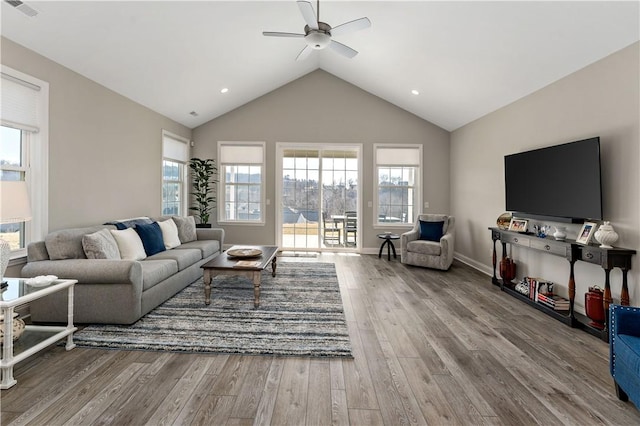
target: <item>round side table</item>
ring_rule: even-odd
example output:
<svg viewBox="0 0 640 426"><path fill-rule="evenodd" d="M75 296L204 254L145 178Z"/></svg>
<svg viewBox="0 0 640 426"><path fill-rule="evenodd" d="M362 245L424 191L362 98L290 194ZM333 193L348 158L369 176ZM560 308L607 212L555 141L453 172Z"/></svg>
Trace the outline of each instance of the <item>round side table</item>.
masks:
<svg viewBox="0 0 640 426"><path fill-rule="evenodd" d="M379 253L379 258L381 258L384 247L387 246L387 252L388 262L391 258L391 250L393 253L394 259L397 258L396 251L395 247L392 240L396 240L400 239L400 235L396 234L383 233L381 234L377 234L377 237L384 240L380 248Z"/></svg>

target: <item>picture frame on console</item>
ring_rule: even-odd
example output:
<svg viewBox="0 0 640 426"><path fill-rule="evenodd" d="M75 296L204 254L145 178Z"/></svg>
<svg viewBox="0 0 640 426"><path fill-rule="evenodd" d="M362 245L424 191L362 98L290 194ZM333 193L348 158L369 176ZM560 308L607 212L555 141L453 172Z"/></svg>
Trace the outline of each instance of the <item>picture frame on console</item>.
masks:
<svg viewBox="0 0 640 426"><path fill-rule="evenodd" d="M577 243L587 245L589 244L598 224L591 222L584 222L584 223L578 234L576 241Z"/></svg>
<svg viewBox="0 0 640 426"><path fill-rule="evenodd" d="M522 219L512 218L509 226L509 230L512 231L517 232L521 232L525 233L527 230L528 224L528 220L524 219Z"/></svg>

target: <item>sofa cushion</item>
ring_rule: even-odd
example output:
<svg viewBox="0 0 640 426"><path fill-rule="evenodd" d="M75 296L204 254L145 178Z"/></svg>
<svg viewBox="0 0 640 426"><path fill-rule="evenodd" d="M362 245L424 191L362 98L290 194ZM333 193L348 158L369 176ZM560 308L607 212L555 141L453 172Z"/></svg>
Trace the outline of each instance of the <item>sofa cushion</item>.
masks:
<svg viewBox="0 0 640 426"><path fill-rule="evenodd" d="M121 255L121 258L127 260L142 260L147 257L141 240L135 230L131 228L120 230L110 230L116 241Z"/></svg>
<svg viewBox="0 0 640 426"><path fill-rule="evenodd" d="M444 221L427 221L419 220L420 228L420 239L423 240L438 242L441 239L444 233L443 229L444 227Z"/></svg>
<svg viewBox="0 0 640 426"><path fill-rule="evenodd" d="M164 260L168 259L173 260L177 262L178 270L181 271L196 263L202 259L201 251L197 249L186 249L177 249L169 250L159 253L147 258L147 260Z"/></svg>
<svg viewBox="0 0 640 426"><path fill-rule="evenodd" d="M195 224L195 220L193 216L182 217L180 216L172 216L172 218L175 222L178 230L178 234L181 244L197 240L197 237Z"/></svg>
<svg viewBox="0 0 640 426"><path fill-rule="evenodd" d="M120 252L117 243L109 230L103 228L102 230L89 234L83 236L82 240L82 244L85 254L88 259L121 259Z"/></svg>
<svg viewBox="0 0 640 426"><path fill-rule="evenodd" d="M82 244L82 236L107 228L113 229L112 225L106 227L101 225L92 227L80 228L73 228L56 231L49 233L45 238L45 244L50 260L77 259L87 259Z"/></svg>
<svg viewBox="0 0 640 426"><path fill-rule="evenodd" d="M143 283L143 292L154 286L178 272L177 262L169 259L163 260L148 260L148 259L140 263L142 267Z"/></svg>
<svg viewBox="0 0 640 426"><path fill-rule="evenodd" d="M407 251L422 254L436 256L440 256L441 252L441 245L437 242L430 241L424 240L415 240L407 243Z"/></svg>
<svg viewBox="0 0 640 426"><path fill-rule="evenodd" d="M165 250L165 246L161 229L157 222L154 222L150 224L137 224L134 229L139 236L142 242L146 255L150 256Z"/></svg>
<svg viewBox="0 0 640 426"><path fill-rule="evenodd" d="M177 227L175 223L171 218L167 220L159 221L157 222L162 232L162 235L166 250L178 247L181 243L179 238L178 231Z"/></svg>
<svg viewBox="0 0 640 426"><path fill-rule="evenodd" d="M212 255L220 250L220 245L218 240L197 240L184 244L177 248L177 250L188 249L198 249L201 251L201 255L203 259Z"/></svg>

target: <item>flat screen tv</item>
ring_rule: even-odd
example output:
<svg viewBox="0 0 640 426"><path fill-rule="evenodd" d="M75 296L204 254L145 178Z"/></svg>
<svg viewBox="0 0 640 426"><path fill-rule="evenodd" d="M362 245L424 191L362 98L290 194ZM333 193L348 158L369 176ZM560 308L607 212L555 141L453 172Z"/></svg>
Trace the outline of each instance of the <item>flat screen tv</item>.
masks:
<svg viewBox="0 0 640 426"><path fill-rule="evenodd" d="M513 154L505 156L505 184L506 210L512 212L517 216L555 220L563 222L580 222L587 219L602 220L601 170L600 163L600 149L599 136L589 139Z"/></svg>

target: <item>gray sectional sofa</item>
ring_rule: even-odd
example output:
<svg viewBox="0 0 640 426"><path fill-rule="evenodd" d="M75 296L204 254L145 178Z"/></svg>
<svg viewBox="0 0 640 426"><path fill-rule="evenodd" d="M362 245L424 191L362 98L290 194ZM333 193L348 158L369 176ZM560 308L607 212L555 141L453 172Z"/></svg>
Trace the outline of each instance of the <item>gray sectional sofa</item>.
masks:
<svg viewBox="0 0 640 426"><path fill-rule="evenodd" d="M45 240L28 244L28 262L22 270L22 277L33 277L41 275L55 275L62 278L79 280L74 291L74 323L87 323L131 324L203 275L201 266L221 253L224 242L224 229L195 229L195 222L187 222L193 228L188 242L182 242L183 233L181 228L181 245L147 257L143 260L123 260L119 258L88 258L83 247L83 237L105 229L108 238L111 231L121 227L114 225L105 225L61 230L50 233ZM59 292L33 302L30 306L32 322L67 322L67 301L66 292ZM157 221L172 220L172 217L160 217ZM185 218L177 218L179 222L185 223Z"/></svg>

